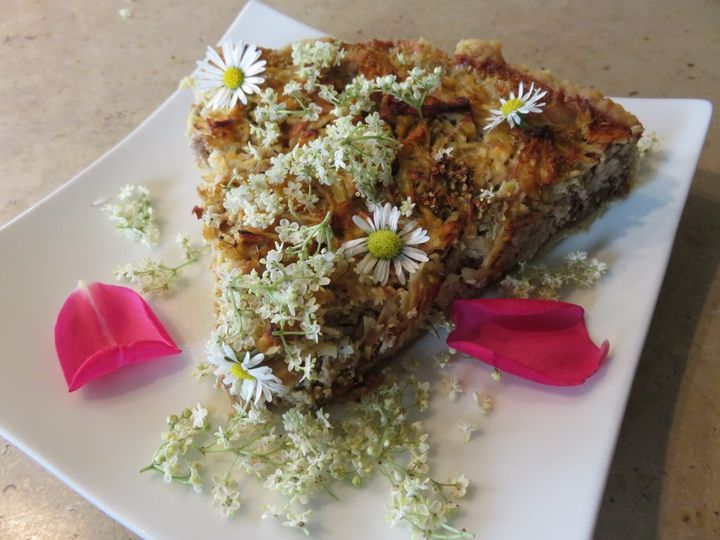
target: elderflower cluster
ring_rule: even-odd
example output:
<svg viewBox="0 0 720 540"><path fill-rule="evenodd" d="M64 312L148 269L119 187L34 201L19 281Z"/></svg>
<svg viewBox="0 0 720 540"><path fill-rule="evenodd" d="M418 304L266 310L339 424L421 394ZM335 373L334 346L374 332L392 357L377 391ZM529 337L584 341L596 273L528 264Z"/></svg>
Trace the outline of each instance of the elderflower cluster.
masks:
<svg viewBox="0 0 720 540"><path fill-rule="evenodd" d="M279 195L269 183L267 175L263 174L250 174L244 181L234 174L232 181L240 184L228 190L224 198L224 206L228 211L237 215L239 223L246 227L264 229L271 225L286 208Z"/></svg>
<svg viewBox="0 0 720 540"><path fill-rule="evenodd" d="M148 188L144 186L125 185L112 202L104 204L101 209L109 218L116 228L132 239L148 246L152 246L158 244L159 234Z"/></svg>
<svg viewBox="0 0 720 540"><path fill-rule="evenodd" d="M187 409L179 418L174 416L168 420L175 431L181 421L184 432L182 451L174 451L178 455L177 466L184 472L195 466L191 459L207 460L225 455L233 456L225 473L213 480L213 505L226 517L233 515L240 506L239 485L242 473L260 479L265 487L283 497L283 503L263 506L263 518L274 518L284 526L309 533L312 502L325 494L337 499L333 487L348 477L356 488L379 472L389 481L392 490L388 504L388 518L392 525L398 524L407 528L413 537L468 538L475 536L450 524L458 508L458 500L466 495L469 481L463 474L445 481L438 481L430 475L428 434L413 412L427 408L429 385L410 376L402 381L384 385L358 402L345 404L336 421L322 409L313 411L299 404L281 414L273 414L264 408L235 406L231 415L212 429L200 406L196 407L197 415ZM168 452L167 433L147 469L164 474L162 457ZM190 472L176 475L172 470L167 480L189 483ZM196 428L193 418L202 420L203 428Z"/></svg>
<svg viewBox="0 0 720 540"><path fill-rule="evenodd" d="M318 93L319 97L334 105L330 112L335 116L340 117L348 115L353 117L367 113L371 111L375 108L375 104L371 98L372 94L378 90L377 85L375 80L367 79L364 75L360 74L355 77L345 86L341 92L337 92L331 85L318 85Z"/></svg>
<svg viewBox="0 0 720 540"><path fill-rule="evenodd" d="M169 266L158 260L147 257L143 258L137 265L129 264L118 267L115 272L116 279L138 285L143 293L166 293L171 291L180 277L183 269L187 266L197 261L206 250L206 246L192 246L187 234L178 234L176 240L182 252L182 262L174 266Z"/></svg>
<svg viewBox="0 0 720 540"><path fill-rule="evenodd" d="M318 342L322 332L324 311L317 301L316 294L330 283L330 275L334 272L336 255L332 250L332 232L330 228L330 212L318 225L304 226L283 219L276 228L281 240L260 262L265 266L261 273L254 269L245 275L235 268L220 272L219 323L216 341L226 343L235 350L253 351L256 345L253 336L263 335L270 324L273 328L273 335L279 339L283 346L289 369L303 373L302 380L313 380L318 377L315 371L316 359L314 354L308 351Z"/></svg>
<svg viewBox="0 0 720 540"><path fill-rule="evenodd" d="M170 430L162 433L162 443L153 455L150 464L140 471L154 470L162 474L166 483L175 482L191 485L196 492L202 492L202 480L200 476L200 464L186 457L199 436L208 430L207 410L199 404L193 409L185 408L180 415L172 415L166 419Z"/></svg>
<svg viewBox="0 0 720 540"><path fill-rule="evenodd" d="M292 45L292 51L291 55L293 64L297 67L298 76L306 81L305 87L308 91L313 89L320 74L331 67L339 65L341 61L345 58L346 52L338 42L330 41L319 41L307 42L297 42Z"/></svg>
<svg viewBox="0 0 720 540"><path fill-rule="evenodd" d="M377 78L377 87L384 93L389 94L406 103L417 110L422 117L422 108L425 98L440 86L442 71L442 67L436 67L433 71L429 73L424 69L416 66L411 69L406 77L402 82L398 81L396 75L389 75Z"/></svg>
<svg viewBox="0 0 720 540"><path fill-rule="evenodd" d="M607 272L607 265L594 258L589 258L586 252L579 251L568 253L562 265L552 270L543 265L528 265L521 263L518 271L504 278L501 282L501 286L508 296L519 298L527 298L535 296L545 299L558 299L563 288L573 286L573 287L590 288Z"/></svg>

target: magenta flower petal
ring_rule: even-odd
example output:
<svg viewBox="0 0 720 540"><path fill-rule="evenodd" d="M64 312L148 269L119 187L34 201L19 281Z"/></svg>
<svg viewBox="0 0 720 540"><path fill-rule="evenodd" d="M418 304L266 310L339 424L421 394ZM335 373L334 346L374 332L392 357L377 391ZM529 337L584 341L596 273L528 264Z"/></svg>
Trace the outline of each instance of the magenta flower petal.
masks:
<svg viewBox="0 0 720 540"><path fill-rule="evenodd" d="M539 383L558 386L572 386L581 384L598 370L608 353L609 344L606 340L598 348L590 339L585 325L583 307L559 301L517 299L456 300L452 307L452 315L455 325L447 340L449 346L489 364L500 370Z"/></svg>
<svg viewBox="0 0 720 540"><path fill-rule="evenodd" d="M70 393L92 380L110 373L126 365L140 363L164 356L176 354L181 352L144 299L135 291L126 287L103 284L98 282L87 284L80 282L77 287L68 297L60 310L55 326L55 342L56 350Z"/></svg>

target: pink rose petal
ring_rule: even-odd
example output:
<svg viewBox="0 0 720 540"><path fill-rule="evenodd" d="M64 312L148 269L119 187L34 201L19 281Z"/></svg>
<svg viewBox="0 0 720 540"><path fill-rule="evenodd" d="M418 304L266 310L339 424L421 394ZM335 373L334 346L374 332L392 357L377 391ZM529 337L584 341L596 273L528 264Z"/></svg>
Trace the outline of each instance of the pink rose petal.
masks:
<svg viewBox="0 0 720 540"><path fill-rule="evenodd" d="M177 354L181 352L144 299L135 291L126 287L103 284L98 282L87 284L80 282L77 287L69 296L60 310L55 326L55 342L56 350L70 393L92 380L110 373L124 366L148 361L159 357Z"/></svg>
<svg viewBox="0 0 720 540"><path fill-rule="evenodd" d="M447 342L449 346L489 364L500 370L538 383L560 386L572 386L581 384L596 372L608 353L609 343L605 340L599 348L590 340L584 321L584 309L578 305L555 301L519 299L456 300L452 307L452 315L456 328L448 337Z"/></svg>

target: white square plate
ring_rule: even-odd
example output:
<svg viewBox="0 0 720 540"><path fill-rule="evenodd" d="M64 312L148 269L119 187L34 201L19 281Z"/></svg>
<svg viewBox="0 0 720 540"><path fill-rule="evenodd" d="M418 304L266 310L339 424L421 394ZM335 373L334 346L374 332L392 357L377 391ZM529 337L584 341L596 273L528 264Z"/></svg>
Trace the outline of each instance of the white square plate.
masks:
<svg viewBox="0 0 720 540"><path fill-rule="evenodd" d="M91 203L102 197L115 194L126 182L147 184L158 201L164 243L152 256L178 257L172 240L178 231L198 234L199 226L191 214L198 178L183 130L191 98L188 91L175 93L124 141L63 187L0 230L3 277L0 289L0 341L4 355L0 364L0 433L100 508L142 536L150 538L299 538L298 533L258 518L265 493L250 482L245 485L243 510L234 520L225 521L211 508L209 495L199 496L181 486L165 486L158 475L138 475L157 445L166 415L201 401L222 406L225 397L191 378L190 370L212 326L210 280L202 265L196 265L187 287L173 297L151 300L185 354L126 369L68 395L53 348L53 326L59 307L80 278L110 282L116 265L139 259L149 251L122 238ZM461 361L448 369L465 380L466 394L457 404L436 395L428 423L435 444L434 465L439 477L464 472L475 486L456 523L478 533L479 538L576 540L590 537L626 402L711 113L710 103L696 100L624 99L618 101L638 116L649 131L656 131L662 146L630 197L613 205L589 230L568 239L554 250L555 255L582 248L610 264L611 271L593 291L578 292L570 300L587 307L590 332L596 340L610 339L612 357L586 385L571 389L546 388L505 375L500 383L491 382L486 365ZM406 532L388 528L382 517L389 488L379 479L363 490L342 489L341 503L329 502L317 510L314 521L316 538L407 538ZM273 47L321 34L258 3L250 2L226 35ZM478 416L469 393L487 389L495 398L497 410L481 423L481 434L468 444L461 443L457 421ZM441 348L441 341L426 336L413 349L426 356Z"/></svg>

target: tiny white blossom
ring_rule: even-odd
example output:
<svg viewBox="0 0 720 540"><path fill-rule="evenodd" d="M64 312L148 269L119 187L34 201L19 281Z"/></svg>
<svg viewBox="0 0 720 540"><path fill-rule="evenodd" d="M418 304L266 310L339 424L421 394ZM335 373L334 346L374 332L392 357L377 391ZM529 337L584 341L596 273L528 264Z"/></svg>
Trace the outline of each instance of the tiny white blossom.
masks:
<svg viewBox="0 0 720 540"><path fill-rule="evenodd" d="M458 429L462 434L464 442L469 442L474 432L477 431L478 427L475 423L469 423L465 421L461 421L458 425Z"/></svg>
<svg viewBox="0 0 720 540"><path fill-rule="evenodd" d="M469 480L462 474L458 476L450 479L447 483L449 486L450 495L455 498L461 498L465 497L469 484Z"/></svg>
<svg viewBox="0 0 720 540"><path fill-rule="evenodd" d="M462 384L458 377L454 376L449 378L443 378L441 382L443 388L445 393L447 393L449 399L454 402L458 399L459 395L464 391Z"/></svg>
<svg viewBox="0 0 720 540"><path fill-rule="evenodd" d="M198 428L202 428L205 424L205 420L209 412L199 403L192 409L192 418L194 427Z"/></svg>
<svg viewBox="0 0 720 540"><path fill-rule="evenodd" d="M522 82L520 82L517 96L512 91L508 99L500 98L500 108L489 110L491 116L487 118L488 124L484 127L484 131L489 132L506 120L511 129L520 124L521 120L520 115L542 112L545 103L539 101L548 93L534 87L534 83L532 83L527 93L523 93L524 88Z"/></svg>
<svg viewBox="0 0 720 540"><path fill-rule="evenodd" d="M412 201L411 197L407 197L406 199L401 202L400 209L400 213L405 217L410 218L412 215L416 204Z"/></svg>
<svg viewBox="0 0 720 540"><path fill-rule="evenodd" d="M433 155L433 159L437 162L440 162L446 156L451 156L453 151L453 146L450 146L446 148L441 148Z"/></svg>
<svg viewBox="0 0 720 540"><path fill-rule="evenodd" d="M226 475L220 478L217 477L213 479L214 485L212 489L213 502L213 506L217 508L224 517L228 518L234 515L240 507L239 494L236 483L230 476Z"/></svg>

